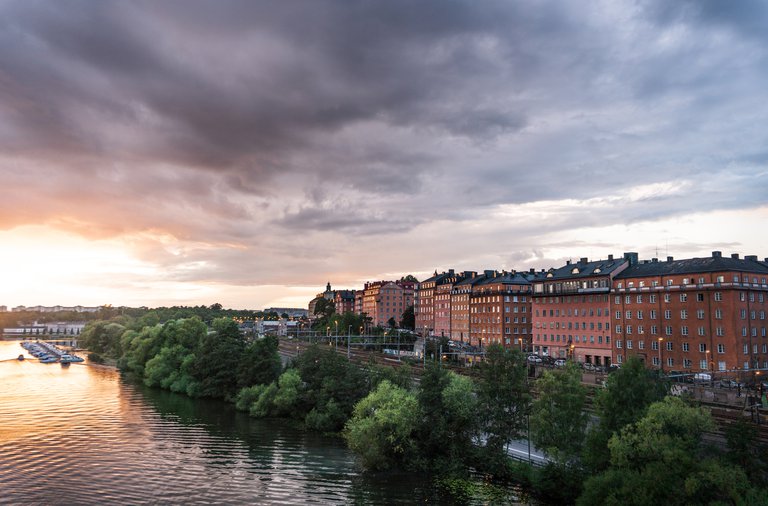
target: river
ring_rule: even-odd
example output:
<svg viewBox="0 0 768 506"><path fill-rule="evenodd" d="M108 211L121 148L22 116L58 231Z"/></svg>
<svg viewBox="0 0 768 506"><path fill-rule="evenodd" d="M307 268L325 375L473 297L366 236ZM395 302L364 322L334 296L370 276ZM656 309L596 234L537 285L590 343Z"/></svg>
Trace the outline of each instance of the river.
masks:
<svg viewBox="0 0 768 506"><path fill-rule="evenodd" d="M122 379L116 369L76 362L66 368L57 363L39 364L15 341L0 341L0 504L245 504L409 504L428 501L430 494L418 476L364 475L342 440L298 430L281 421L253 420L224 402L194 399L164 391L149 389ZM28 360L15 360L23 352Z"/></svg>

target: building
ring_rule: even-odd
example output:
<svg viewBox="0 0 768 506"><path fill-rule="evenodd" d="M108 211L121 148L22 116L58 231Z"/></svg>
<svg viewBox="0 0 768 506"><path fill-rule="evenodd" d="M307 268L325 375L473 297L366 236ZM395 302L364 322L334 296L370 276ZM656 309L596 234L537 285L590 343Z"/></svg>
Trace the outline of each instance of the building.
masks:
<svg viewBox="0 0 768 506"><path fill-rule="evenodd" d="M536 275L530 271L526 273L486 270L471 286L469 297L469 344L483 348L492 344L498 344L507 347L513 346L525 351L529 342L531 327L532 280Z"/></svg>
<svg viewBox="0 0 768 506"><path fill-rule="evenodd" d="M561 358L572 357L575 361L607 366L612 362L611 306L610 295L613 279L637 260L637 253L626 253L622 259L614 259L613 255L609 255L607 260L590 261L585 257L574 263L570 261L560 268L550 269L533 283L533 353Z"/></svg>
<svg viewBox="0 0 768 506"><path fill-rule="evenodd" d="M435 287L433 294L433 313L434 317L433 332L435 336L447 337L453 339L453 320L452 316L454 295L454 287L468 276L477 275L473 272L465 272L457 274L453 270L449 270L446 276ZM460 341L464 339L459 338Z"/></svg>
<svg viewBox="0 0 768 506"><path fill-rule="evenodd" d="M335 292L331 288L330 282L328 282L326 286L326 291L319 293L309 302L307 311L309 319L315 319L315 311L318 302L322 299L329 301L334 301L335 297Z"/></svg>
<svg viewBox="0 0 768 506"><path fill-rule="evenodd" d="M91 313L99 312L101 307L70 306L35 306L27 307L22 305L22 306L13 307L12 312L39 312L43 313L64 312Z"/></svg>
<svg viewBox="0 0 768 506"><path fill-rule="evenodd" d="M0 312L7 312L8 310L7 311L7 306L3 305L1 305L0 308Z"/></svg>
<svg viewBox="0 0 768 506"><path fill-rule="evenodd" d="M421 332L423 336L430 335L435 335L435 307L434 309L436 287L444 283L446 279L455 279L455 273L453 269L448 270L450 271L438 274L436 270L434 275L418 284L416 298L418 304L414 307L416 331Z"/></svg>
<svg viewBox="0 0 768 506"><path fill-rule="evenodd" d="M365 283L362 298L362 313L370 317L373 325L387 326L392 318L398 325L406 308L413 305L415 283L408 281L377 281Z"/></svg>
<svg viewBox="0 0 768 506"><path fill-rule="evenodd" d="M450 336L452 340L462 342L469 342L470 332L470 296L473 285L484 278L473 271L466 271L462 273L462 279L452 285L450 304Z"/></svg>
<svg viewBox="0 0 768 506"><path fill-rule="evenodd" d="M264 313L269 313L274 312L280 315L287 314L291 318L304 318L308 316L308 309L298 308L272 307L263 310Z"/></svg>
<svg viewBox="0 0 768 506"><path fill-rule="evenodd" d="M755 256L740 258L737 253L725 258L719 251L713 251L710 257L675 260L670 256L663 262L655 258L631 266L613 280L612 315L614 340L613 355L616 362L621 363L629 356L636 355L649 366L660 368L665 372L678 371L688 373L705 371L736 372L768 368L768 342L766 316L768 309L768 258L761 261Z"/></svg>
<svg viewBox="0 0 768 506"><path fill-rule="evenodd" d="M336 290L334 300L336 313L342 314L348 312L355 312L355 298L356 290Z"/></svg>

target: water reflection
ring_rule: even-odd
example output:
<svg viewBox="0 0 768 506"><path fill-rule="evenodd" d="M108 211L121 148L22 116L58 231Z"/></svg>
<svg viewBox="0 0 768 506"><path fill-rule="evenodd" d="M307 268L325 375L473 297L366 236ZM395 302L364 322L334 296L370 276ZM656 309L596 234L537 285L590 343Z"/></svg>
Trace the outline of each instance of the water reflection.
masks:
<svg viewBox="0 0 768 506"><path fill-rule="evenodd" d="M57 364L13 360L21 351L18 341L0 341L0 504L205 503L314 504L409 504L427 498L417 478L399 475L395 480L361 474L353 457L340 439L297 430L281 421L255 420L235 411L232 405L221 402L195 400L165 391L149 389L123 380L114 369L85 364L73 364L66 369Z"/></svg>

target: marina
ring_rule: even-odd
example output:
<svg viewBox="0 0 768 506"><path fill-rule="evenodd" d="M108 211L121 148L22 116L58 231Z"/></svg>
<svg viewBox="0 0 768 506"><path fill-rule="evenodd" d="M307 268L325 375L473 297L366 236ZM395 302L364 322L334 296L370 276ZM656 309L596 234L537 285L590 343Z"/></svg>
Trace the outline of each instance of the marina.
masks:
<svg viewBox="0 0 768 506"><path fill-rule="evenodd" d="M73 362L84 362L84 359L72 353L63 350L54 344L42 341L30 342L32 341L23 341L20 345L31 355L37 359L41 363L59 363L63 366L67 366ZM25 360L24 354L18 356L18 360Z"/></svg>

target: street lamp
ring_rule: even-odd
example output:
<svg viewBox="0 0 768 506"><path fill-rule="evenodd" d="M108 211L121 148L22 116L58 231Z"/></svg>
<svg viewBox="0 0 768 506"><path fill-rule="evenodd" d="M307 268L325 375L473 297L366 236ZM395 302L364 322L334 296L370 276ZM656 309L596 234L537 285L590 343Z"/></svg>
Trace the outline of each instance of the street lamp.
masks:
<svg viewBox="0 0 768 506"><path fill-rule="evenodd" d="M664 373L663 372L663 367L661 351L662 347L662 342L663 344L664 338L659 336L658 341L658 353L660 372Z"/></svg>

